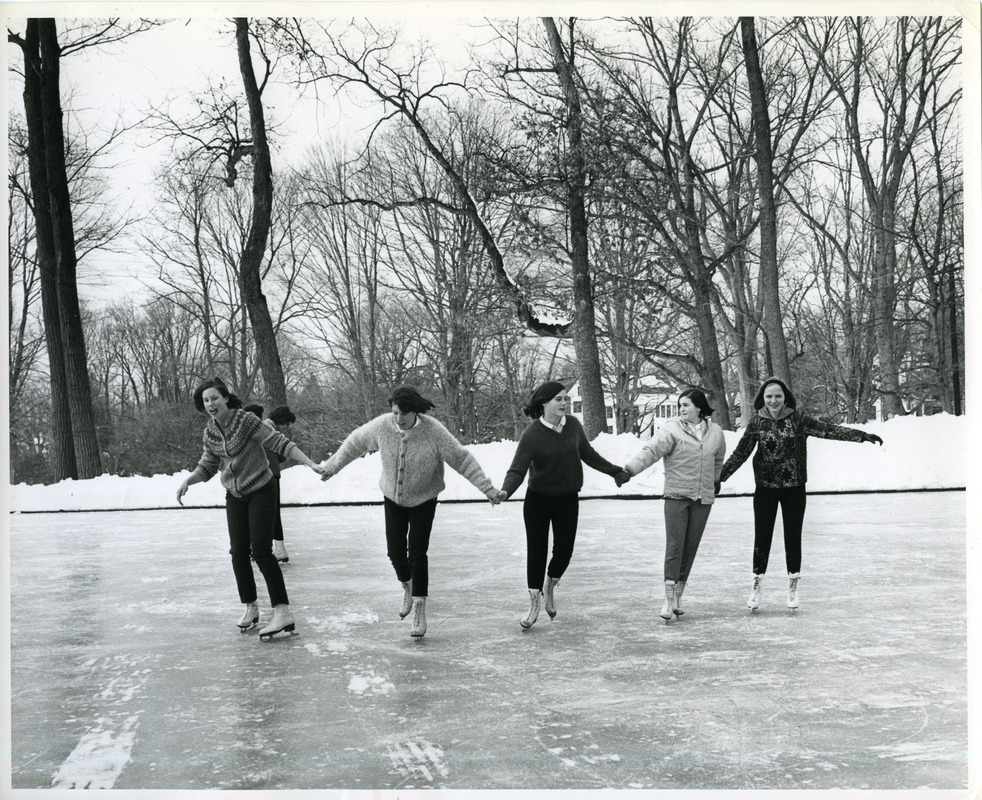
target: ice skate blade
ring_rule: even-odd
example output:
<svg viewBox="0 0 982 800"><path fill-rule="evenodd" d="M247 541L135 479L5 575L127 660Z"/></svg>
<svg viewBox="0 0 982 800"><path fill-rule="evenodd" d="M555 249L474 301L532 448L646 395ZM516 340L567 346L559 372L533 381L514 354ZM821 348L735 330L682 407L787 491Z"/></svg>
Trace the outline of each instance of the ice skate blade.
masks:
<svg viewBox="0 0 982 800"><path fill-rule="evenodd" d="M259 616L257 615L252 621L244 625L237 622L237 626L243 633L257 626L259 621Z"/></svg>
<svg viewBox="0 0 982 800"><path fill-rule="evenodd" d="M295 632L295 623L291 623L281 629L275 631L261 632L259 637L262 642L273 638L279 636L279 638L288 638L291 636L299 635ZM282 636L282 634L286 634L286 636Z"/></svg>

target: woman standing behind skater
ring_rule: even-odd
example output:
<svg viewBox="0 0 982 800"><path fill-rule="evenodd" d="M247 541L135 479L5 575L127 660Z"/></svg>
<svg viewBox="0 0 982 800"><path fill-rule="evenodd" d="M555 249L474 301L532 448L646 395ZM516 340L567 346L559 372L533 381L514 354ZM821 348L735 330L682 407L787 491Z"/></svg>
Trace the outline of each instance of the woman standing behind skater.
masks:
<svg viewBox="0 0 982 800"><path fill-rule="evenodd" d="M476 460L441 423L425 414L435 405L412 387L405 386L396 389L388 400L391 410L353 431L333 456L323 465L322 480L327 480L352 461L370 451L379 450L382 462L381 488L384 501L387 554L405 591L399 617L415 614L411 636L419 641L426 632L425 606L428 595L428 546L439 493L444 489L444 463L448 464L488 497L492 504L499 503L497 491Z"/></svg>
<svg viewBox="0 0 982 800"><path fill-rule="evenodd" d="M259 622L256 583L250 559L250 551L264 578L273 608L273 616L269 624L259 631L262 639L279 633L295 631L295 624L280 566L272 551L272 538L277 504L276 491L264 447L276 454L291 457L320 473L320 468L292 442L252 414L243 410L240 399L230 392L222 381L216 378L200 385L193 394L194 408L210 417L203 434L203 454L195 470L181 484L177 492L177 500L181 505L190 485L207 481L219 471L226 491L226 511L230 543L230 552L240 600L247 607L238 625L243 632Z"/></svg>
<svg viewBox="0 0 982 800"><path fill-rule="evenodd" d="M285 547L284 534L281 515L281 481L282 463L287 459L277 455L275 467L273 456L269 459L276 483L277 493L277 508L273 539L273 553L279 562L289 562L289 556ZM296 417L287 405L276 406L270 413L267 422L280 433L286 435L285 430L296 421Z"/></svg>
<svg viewBox="0 0 982 800"><path fill-rule="evenodd" d="M806 501L807 460L806 439L811 436L832 440L883 444L883 440L877 435L821 421L805 414L797 408L797 400L786 383L774 376L763 381L752 406L756 411L734 451L723 467L720 480L725 481L739 468L756 448L753 463L755 482L754 505L755 531L753 562L753 589L746 605L752 610L758 608L761 602L763 578L767 568L778 504L782 512L787 569L789 576L787 608L797 608L799 604L797 591L801 561L801 534Z"/></svg>
<svg viewBox="0 0 982 800"><path fill-rule="evenodd" d="M527 581L531 606L519 623L527 630L536 622L543 599L547 614L553 619L557 614L553 592L567 568L573 552L578 520L578 493L583 483L582 463L613 477L619 474L622 468L607 461L592 448L580 423L575 417L567 416L567 393L563 383L550 381L536 389L523 411L533 420L521 437L513 460L504 480L500 498L507 499L519 488L528 472L529 483L523 507L527 544ZM553 531L552 556L547 565L550 523Z"/></svg>
<svg viewBox="0 0 982 800"><path fill-rule="evenodd" d="M281 481L282 465L287 459L267 449L266 451L269 467L272 474L276 491L276 513L272 545L274 555L278 562L286 563L290 559L285 547L281 514ZM264 408L257 404L244 405L244 410L254 414L265 424L282 433L286 427L296 421L296 418L287 406L279 406L271 412L268 419L263 420Z"/></svg>
<svg viewBox="0 0 982 800"><path fill-rule="evenodd" d="M687 581L713 504L726 450L722 429L708 418L714 413L703 392L696 388L681 393L678 402L679 416L669 420L625 467L617 482L619 486L663 458L665 477L663 494L666 541L664 563L665 602L659 615L667 621L682 614L681 597Z"/></svg>

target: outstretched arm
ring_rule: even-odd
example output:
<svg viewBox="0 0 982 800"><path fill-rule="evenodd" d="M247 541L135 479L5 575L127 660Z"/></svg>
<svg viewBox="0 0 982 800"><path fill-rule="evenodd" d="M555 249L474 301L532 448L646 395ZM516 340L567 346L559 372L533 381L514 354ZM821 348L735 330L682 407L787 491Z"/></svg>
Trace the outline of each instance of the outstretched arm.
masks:
<svg viewBox="0 0 982 800"><path fill-rule="evenodd" d="M339 472L343 467L371 450L378 449L378 432L377 421L373 420L359 427L346 438L335 454L320 466L319 470L322 476L322 480L326 480Z"/></svg>
<svg viewBox="0 0 982 800"><path fill-rule="evenodd" d="M749 458L757 443L758 437L756 418L753 418L746 428L744 433L730 457L724 463L718 477L720 483L724 482Z"/></svg>
<svg viewBox="0 0 982 800"><path fill-rule="evenodd" d="M855 442L860 443L864 442L877 443L882 445L883 441L881 437L856 429L838 425L810 417L804 417L805 434L829 440Z"/></svg>
<svg viewBox="0 0 982 800"><path fill-rule="evenodd" d="M498 491L483 470L473 454L468 450L448 431L440 427L437 431L439 454L447 464L471 483L480 491L494 504L498 503Z"/></svg>

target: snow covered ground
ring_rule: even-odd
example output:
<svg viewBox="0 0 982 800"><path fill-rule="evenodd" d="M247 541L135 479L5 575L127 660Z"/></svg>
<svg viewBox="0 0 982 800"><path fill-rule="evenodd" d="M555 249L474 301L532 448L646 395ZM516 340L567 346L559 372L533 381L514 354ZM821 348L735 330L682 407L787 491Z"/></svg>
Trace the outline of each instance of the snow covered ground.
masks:
<svg viewBox="0 0 982 800"><path fill-rule="evenodd" d="M897 418L884 423L872 422L857 427L883 437L884 446L809 439L809 492L872 491L966 488L969 423L965 416L938 415L924 418ZM11 487L9 498L11 512L161 508L176 507L175 492L187 472L176 474L125 478L109 476L79 481L68 480L49 486L19 484ZM378 484L380 465L377 453L352 463L327 483L304 466L296 465L284 470L281 486L284 505L382 502ZM661 494L664 473L660 462L618 490L610 477L586 468L582 497L627 496L648 496ZM500 485L516 450L514 442L498 442L470 447L491 480ZM593 444L602 455L614 463L626 463L642 445L635 435L601 435ZM193 485L183 500L186 506L223 507L225 494L217 477L207 483ZM473 486L448 468L442 500L478 500L483 499ZM752 467L748 461L723 487L723 496L753 492ZM739 432L726 432L728 453L739 441ZM514 497L524 497L525 484Z"/></svg>

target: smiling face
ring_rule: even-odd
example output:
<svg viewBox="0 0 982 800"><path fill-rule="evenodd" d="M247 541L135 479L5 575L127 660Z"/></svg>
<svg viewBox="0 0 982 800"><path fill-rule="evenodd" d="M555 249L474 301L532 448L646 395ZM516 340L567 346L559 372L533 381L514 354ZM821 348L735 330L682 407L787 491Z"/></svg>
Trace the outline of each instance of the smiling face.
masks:
<svg viewBox="0 0 982 800"><path fill-rule="evenodd" d="M779 384L773 383L765 387L763 395L764 406L770 415L776 418L784 408L785 404L785 395L782 388Z"/></svg>
<svg viewBox="0 0 982 800"><path fill-rule="evenodd" d="M692 401L689 397L682 397L679 401L679 413L681 418L685 421L691 423L697 423L700 419L700 410Z"/></svg>
<svg viewBox="0 0 982 800"><path fill-rule="evenodd" d="M403 411L398 404L393 403L391 407L392 412L395 423L402 430L407 430L411 428L415 425L417 417L416 412L408 411Z"/></svg>
<svg viewBox="0 0 982 800"><path fill-rule="evenodd" d="M202 403L207 414L218 421L222 422L229 416L228 398L224 396L220 390L214 387L208 387L201 395Z"/></svg>
<svg viewBox="0 0 982 800"><path fill-rule="evenodd" d="M552 424L557 424L566 412L568 403L567 394L564 389L552 398L543 404L543 416L548 423Z"/></svg>

